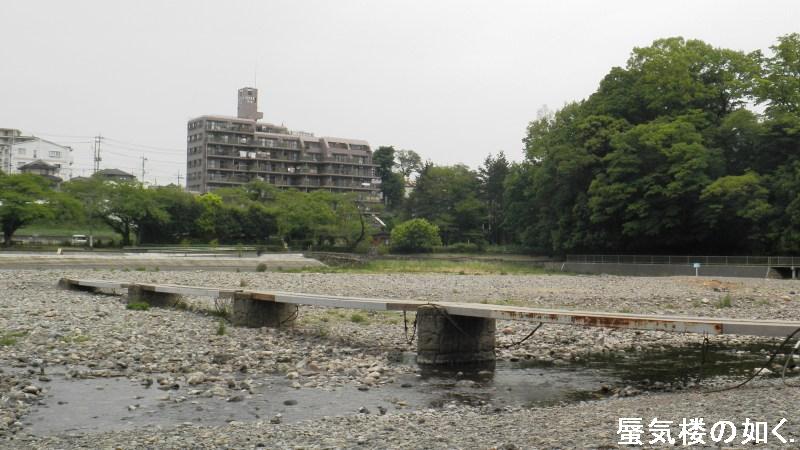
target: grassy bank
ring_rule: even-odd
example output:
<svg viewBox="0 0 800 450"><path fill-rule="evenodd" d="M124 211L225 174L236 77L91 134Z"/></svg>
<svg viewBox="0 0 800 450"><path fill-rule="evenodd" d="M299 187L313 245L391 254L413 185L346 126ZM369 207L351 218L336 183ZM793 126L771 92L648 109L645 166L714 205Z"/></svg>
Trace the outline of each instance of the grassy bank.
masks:
<svg viewBox="0 0 800 450"><path fill-rule="evenodd" d="M376 260L361 264L342 266L316 267L293 270L295 272L353 273L440 273L464 275L513 274L543 274L554 273L534 264L504 261L458 261L431 259L415 259L413 260Z"/></svg>
<svg viewBox="0 0 800 450"><path fill-rule="evenodd" d="M30 236L34 235L43 236L52 236L63 237L66 239L70 239L72 235L78 234L87 235L92 234L95 239L101 239L106 240L111 239L118 240L122 237L108 226L104 224L86 225L88 224L73 224L68 223L64 224L32 224L21 228L16 231L15 235L22 236Z"/></svg>

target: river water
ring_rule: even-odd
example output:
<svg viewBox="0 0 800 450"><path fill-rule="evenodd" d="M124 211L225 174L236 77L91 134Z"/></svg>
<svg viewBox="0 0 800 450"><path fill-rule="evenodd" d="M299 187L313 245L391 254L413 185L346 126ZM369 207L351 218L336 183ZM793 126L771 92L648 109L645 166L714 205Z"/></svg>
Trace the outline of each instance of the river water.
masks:
<svg viewBox="0 0 800 450"><path fill-rule="evenodd" d="M394 382L364 391L350 385L328 390L307 388L294 390L283 376L269 376L255 380L262 384L253 388L252 394L231 392L232 398L204 397L196 394L204 387L183 386L177 390L165 391L141 385L124 378L72 379L56 372L48 374L52 380L44 385L48 391L41 405L36 406L24 420L27 432L39 435L108 431L146 426L168 427L184 423L203 425L219 425L232 421L268 420L280 413L284 423L330 416L366 413L363 408L373 414L389 414L429 408L446 408L459 403L485 406L500 411L507 407L537 407L565 402L599 399L610 395L614 387L633 386L644 391L654 386L681 386L698 377L704 352L700 346L673 350L606 354L562 365L536 361L498 362L493 370L469 369L427 370L398 377ZM759 345L746 348L711 347L705 352L703 375L708 378L737 380L764 364L769 347Z"/></svg>

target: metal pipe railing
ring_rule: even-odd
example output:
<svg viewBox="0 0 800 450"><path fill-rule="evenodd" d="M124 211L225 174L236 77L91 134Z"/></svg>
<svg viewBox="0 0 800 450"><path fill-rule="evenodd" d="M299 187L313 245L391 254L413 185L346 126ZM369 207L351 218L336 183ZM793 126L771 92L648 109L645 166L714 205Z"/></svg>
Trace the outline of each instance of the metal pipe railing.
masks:
<svg viewBox="0 0 800 450"><path fill-rule="evenodd" d="M800 257L792 256L731 256L695 255L652 255L620 254L614 255L596 254L566 255L566 262L583 263L633 264L657 264L686 265L697 263L704 265L748 265L778 267L800 267Z"/></svg>

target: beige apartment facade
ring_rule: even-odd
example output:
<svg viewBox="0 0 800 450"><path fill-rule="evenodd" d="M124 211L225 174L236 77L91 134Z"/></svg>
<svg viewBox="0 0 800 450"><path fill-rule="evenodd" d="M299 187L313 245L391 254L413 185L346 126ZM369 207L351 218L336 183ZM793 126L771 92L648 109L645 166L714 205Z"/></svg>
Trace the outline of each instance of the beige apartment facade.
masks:
<svg viewBox="0 0 800 450"><path fill-rule="evenodd" d="M261 180L281 188L292 188L304 191L324 189L333 192L354 192L363 201L380 201L380 179L376 177L371 148L367 142L362 140L325 137L316 137L312 133L291 131L285 127L259 121L263 114L257 111L258 92L255 88L243 88L239 90L237 117L206 115L189 120L187 128L187 190L203 193L219 188L242 185L254 180Z"/></svg>

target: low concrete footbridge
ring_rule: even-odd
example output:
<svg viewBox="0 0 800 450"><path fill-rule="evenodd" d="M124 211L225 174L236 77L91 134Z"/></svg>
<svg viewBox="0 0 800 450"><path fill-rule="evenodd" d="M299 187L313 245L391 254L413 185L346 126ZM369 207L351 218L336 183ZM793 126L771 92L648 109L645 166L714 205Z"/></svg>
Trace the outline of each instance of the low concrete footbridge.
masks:
<svg viewBox="0 0 800 450"><path fill-rule="evenodd" d="M407 300L349 297L275 291L265 291L167 284L154 284L117 281L62 278L58 284L64 289L118 293L126 290L128 302L145 302L153 306L170 306L179 303L182 296L195 296L228 299L232 302L231 321L234 326L257 327L279 327L290 326L301 305L381 311L416 312L418 362L425 364L447 364L477 362L494 360L496 320L528 321L546 324L599 327L716 335L728 334L773 337L788 337L800 328L800 321L756 320L725 318L675 316L534 308L505 305L453 302L430 302Z"/></svg>

